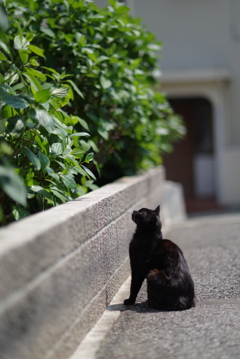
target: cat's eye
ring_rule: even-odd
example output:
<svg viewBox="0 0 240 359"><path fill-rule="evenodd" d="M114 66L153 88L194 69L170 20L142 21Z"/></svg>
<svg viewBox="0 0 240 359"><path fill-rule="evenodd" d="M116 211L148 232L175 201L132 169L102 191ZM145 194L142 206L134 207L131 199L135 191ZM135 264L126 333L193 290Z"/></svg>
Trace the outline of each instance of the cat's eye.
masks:
<svg viewBox="0 0 240 359"><path fill-rule="evenodd" d="M139 214L142 215L142 212L140 210Z"/></svg>

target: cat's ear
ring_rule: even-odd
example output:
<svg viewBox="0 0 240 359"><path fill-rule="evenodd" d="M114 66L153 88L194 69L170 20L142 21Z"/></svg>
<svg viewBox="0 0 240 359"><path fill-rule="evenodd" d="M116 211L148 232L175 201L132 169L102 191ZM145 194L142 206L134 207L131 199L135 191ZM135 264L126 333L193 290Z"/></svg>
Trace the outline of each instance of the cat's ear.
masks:
<svg viewBox="0 0 240 359"><path fill-rule="evenodd" d="M154 211L157 216L159 216L160 210L160 205L158 206L157 207Z"/></svg>

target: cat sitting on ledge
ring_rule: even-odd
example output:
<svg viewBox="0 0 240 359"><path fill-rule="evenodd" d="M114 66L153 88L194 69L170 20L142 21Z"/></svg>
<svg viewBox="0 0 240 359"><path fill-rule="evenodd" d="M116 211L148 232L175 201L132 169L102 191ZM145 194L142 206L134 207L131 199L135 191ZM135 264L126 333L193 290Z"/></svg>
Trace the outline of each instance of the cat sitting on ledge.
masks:
<svg viewBox="0 0 240 359"><path fill-rule="evenodd" d="M129 250L132 278L131 282L130 297L124 301L125 306L134 304L138 293L145 278L147 279L148 305L153 308L161 310L174 311L185 310L195 306L195 301L194 284L189 271L187 263L180 248L170 240L162 238L161 225L159 214L160 210L160 205L154 210L143 208L138 211L133 211L132 216L132 220L136 223L137 227L129 246Z"/></svg>

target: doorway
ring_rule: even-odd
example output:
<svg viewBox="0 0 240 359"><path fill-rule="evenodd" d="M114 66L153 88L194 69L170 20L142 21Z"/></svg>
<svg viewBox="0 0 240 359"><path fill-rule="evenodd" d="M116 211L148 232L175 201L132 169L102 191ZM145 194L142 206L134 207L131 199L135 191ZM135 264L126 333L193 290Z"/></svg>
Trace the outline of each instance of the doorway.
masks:
<svg viewBox="0 0 240 359"><path fill-rule="evenodd" d="M188 212L219 209L216 202L215 168L215 161L213 127L213 112L211 103L207 99L200 97L193 98L171 98L169 101L175 113L179 114L183 119L185 123L187 131L186 138L175 144L173 153L163 155L163 161L166 171L166 178L169 180L182 183L184 195Z"/></svg>

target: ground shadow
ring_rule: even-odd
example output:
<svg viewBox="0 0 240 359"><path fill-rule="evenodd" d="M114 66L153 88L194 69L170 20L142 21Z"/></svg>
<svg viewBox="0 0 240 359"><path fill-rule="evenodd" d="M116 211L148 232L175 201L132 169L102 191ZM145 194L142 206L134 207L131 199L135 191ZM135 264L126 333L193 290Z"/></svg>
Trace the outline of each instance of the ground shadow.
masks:
<svg viewBox="0 0 240 359"><path fill-rule="evenodd" d="M139 313L159 312L163 312L163 310L159 310L152 308L148 306L148 302L146 299L146 301L132 305L125 305L122 303L110 305L106 308L106 310L111 311L121 311L121 312L125 311L129 311L130 310Z"/></svg>

